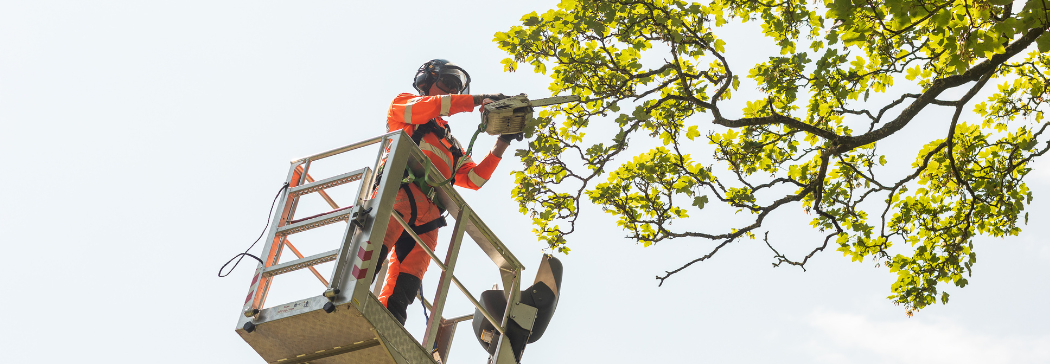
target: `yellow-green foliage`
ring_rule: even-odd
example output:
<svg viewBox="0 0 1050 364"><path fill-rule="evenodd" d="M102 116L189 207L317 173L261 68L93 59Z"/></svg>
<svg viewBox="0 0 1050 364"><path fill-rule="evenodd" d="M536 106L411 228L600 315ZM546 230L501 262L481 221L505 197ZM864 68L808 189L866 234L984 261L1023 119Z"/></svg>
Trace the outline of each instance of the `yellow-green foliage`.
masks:
<svg viewBox="0 0 1050 364"><path fill-rule="evenodd" d="M726 244L754 236L769 213L787 205L812 216L811 226L827 235L809 255L795 261L774 250L776 264L804 265L811 255L830 246L856 262L868 259L898 274L889 298L911 310L949 299L940 282L963 287L976 259L971 238L978 235L1001 237L1020 233L1020 214L1033 197L1023 182L1033 158L1046 153L1044 107L1050 48L1046 5L1038 0L1016 5L1012 1L842 0L770 2L723 0L695 3L673 0L563 0L556 9L524 15L520 24L495 34L494 42L511 56L501 62L507 72L524 67L551 76L551 93L580 95L585 101L544 112L527 128L528 147L517 152L526 169L515 172L517 185L513 192L522 213L532 216L536 235L553 249L568 253L566 236L572 233L584 198L616 217L618 227L646 247L673 238L707 238ZM756 64L733 64L725 58L727 43L715 33L729 22L758 24L766 38L752 41L777 47L780 54ZM923 123L945 125L943 132L930 134L913 160L888 160L879 148L894 148L883 139ZM754 217L750 222L709 232L691 230L690 224L670 225L676 220L694 218L715 203ZM720 108L739 90L741 74L754 82L762 95L737 111ZM630 140L649 137L660 146L633 156L622 156ZM584 143L585 131L593 121L616 135L595 144ZM700 158L681 151L690 143L705 143L714 148L713 156ZM890 93L897 81L913 91L881 96L886 102L875 104L871 95ZM970 102L981 88L992 90L998 90L986 100ZM962 111L972 110L981 120L961 121Z"/></svg>

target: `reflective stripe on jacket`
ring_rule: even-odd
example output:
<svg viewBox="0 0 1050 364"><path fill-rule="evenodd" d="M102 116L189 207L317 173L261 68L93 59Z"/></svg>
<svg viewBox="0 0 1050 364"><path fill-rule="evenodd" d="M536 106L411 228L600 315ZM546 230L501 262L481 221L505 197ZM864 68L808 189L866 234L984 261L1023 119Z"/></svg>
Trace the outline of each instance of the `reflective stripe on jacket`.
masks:
<svg viewBox="0 0 1050 364"><path fill-rule="evenodd" d="M411 137L418 127L434 119L440 127L445 127L448 123L440 117L463 112L469 112L474 110L473 96L467 95L418 96L402 92L392 101L388 114L388 131L403 130ZM455 185L476 190L487 182L501 159L487 153L480 163L476 163L466 155L458 160L458 166L453 166L454 157L450 149L452 145L447 138L439 138L433 133L428 133L419 141L419 147L441 173L444 179L450 178L451 172L455 169Z"/></svg>

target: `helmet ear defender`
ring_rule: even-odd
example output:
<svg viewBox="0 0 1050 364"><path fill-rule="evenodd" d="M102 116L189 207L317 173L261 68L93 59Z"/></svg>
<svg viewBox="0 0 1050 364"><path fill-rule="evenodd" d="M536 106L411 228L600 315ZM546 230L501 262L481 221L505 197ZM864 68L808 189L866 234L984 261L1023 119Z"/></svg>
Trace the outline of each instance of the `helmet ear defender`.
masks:
<svg viewBox="0 0 1050 364"><path fill-rule="evenodd" d="M420 95L427 96L431 87L439 80L440 76L444 73L455 71L461 72L465 79L459 90L445 90L446 92L453 93L469 94L470 78L469 74L462 68L444 59L434 59L425 63L418 69L413 82L413 87Z"/></svg>
<svg viewBox="0 0 1050 364"><path fill-rule="evenodd" d="M413 87L419 94L425 96L429 91L436 79L436 73L433 65L434 61L432 60L422 65L418 70L414 78Z"/></svg>

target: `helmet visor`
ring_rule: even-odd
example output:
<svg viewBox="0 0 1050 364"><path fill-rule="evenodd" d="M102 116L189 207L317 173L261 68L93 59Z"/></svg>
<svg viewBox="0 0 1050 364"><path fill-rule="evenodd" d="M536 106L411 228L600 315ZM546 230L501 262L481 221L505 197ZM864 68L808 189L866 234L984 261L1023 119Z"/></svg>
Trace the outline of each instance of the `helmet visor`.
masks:
<svg viewBox="0 0 1050 364"><path fill-rule="evenodd" d="M437 85L440 89L451 94L460 94L469 84L469 77L462 70L453 68L444 68L438 76Z"/></svg>

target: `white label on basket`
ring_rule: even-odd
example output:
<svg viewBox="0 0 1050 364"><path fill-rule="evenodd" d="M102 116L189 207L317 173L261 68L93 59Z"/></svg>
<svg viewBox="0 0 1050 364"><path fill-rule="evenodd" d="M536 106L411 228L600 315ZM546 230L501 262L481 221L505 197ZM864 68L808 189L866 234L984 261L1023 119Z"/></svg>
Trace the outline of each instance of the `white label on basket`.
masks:
<svg viewBox="0 0 1050 364"><path fill-rule="evenodd" d="M278 307L274 314L279 315L302 309L305 309L309 307L310 301L309 299L301 301L283 305Z"/></svg>

